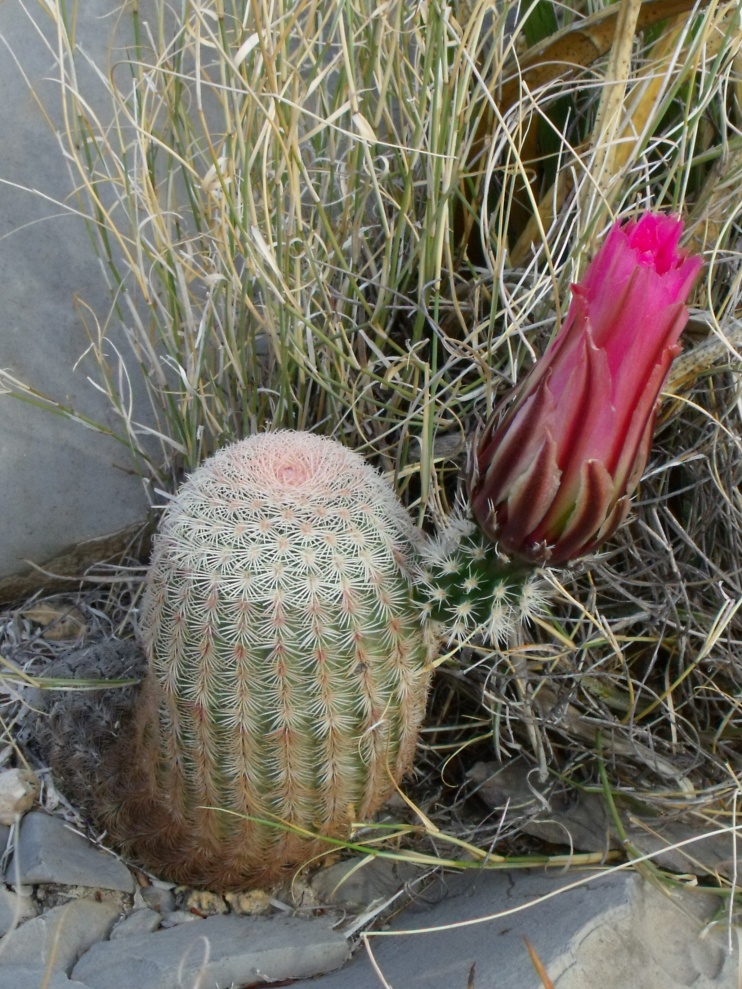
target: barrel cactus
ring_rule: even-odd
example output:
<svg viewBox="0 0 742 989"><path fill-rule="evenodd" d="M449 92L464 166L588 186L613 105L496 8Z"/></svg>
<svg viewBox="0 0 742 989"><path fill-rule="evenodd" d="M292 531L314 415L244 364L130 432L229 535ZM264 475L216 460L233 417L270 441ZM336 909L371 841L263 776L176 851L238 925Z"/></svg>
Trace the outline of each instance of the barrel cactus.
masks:
<svg viewBox="0 0 742 989"><path fill-rule="evenodd" d="M102 783L102 821L117 844L152 870L173 880L223 889L270 884L329 846L316 836L347 837L351 821L373 815L411 764L426 701L432 645L411 586L417 533L386 481L357 454L328 439L308 433L281 431L256 435L221 450L195 471L165 510L155 545L142 606L141 632L149 664L127 743L116 746L118 765L107 767L110 781Z"/></svg>

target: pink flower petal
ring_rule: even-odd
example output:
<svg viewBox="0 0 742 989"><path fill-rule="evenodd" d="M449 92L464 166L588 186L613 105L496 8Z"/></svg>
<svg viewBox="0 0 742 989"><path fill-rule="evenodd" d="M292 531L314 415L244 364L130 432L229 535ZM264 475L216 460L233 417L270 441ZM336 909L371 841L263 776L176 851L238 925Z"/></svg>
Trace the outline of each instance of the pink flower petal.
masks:
<svg viewBox="0 0 742 989"><path fill-rule="evenodd" d="M508 547L522 545L530 539L530 534L539 524L553 502L555 495L559 488L560 474L556 461L556 445L552 437L548 433L537 456L520 476L514 478L508 494L504 524L500 527L499 540L506 552Z"/></svg>
<svg viewBox="0 0 742 989"><path fill-rule="evenodd" d="M584 552L585 544L585 533L596 533L612 510L615 499L615 487L611 476L603 464L596 460L588 460L581 465L579 490L573 504L572 511L564 523L547 561L555 564L565 562L577 554ZM540 536L540 531L536 531L536 537Z"/></svg>

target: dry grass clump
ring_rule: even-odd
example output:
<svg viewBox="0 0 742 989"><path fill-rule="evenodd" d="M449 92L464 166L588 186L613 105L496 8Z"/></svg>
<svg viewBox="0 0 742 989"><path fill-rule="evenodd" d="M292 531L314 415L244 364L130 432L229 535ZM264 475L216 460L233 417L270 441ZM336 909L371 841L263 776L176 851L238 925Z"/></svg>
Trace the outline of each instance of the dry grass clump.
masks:
<svg viewBox="0 0 742 989"><path fill-rule="evenodd" d="M682 0L564 5L541 0L521 10L478 2L429 3L200 0L131 11L134 40L98 72L113 119L99 118L77 83L77 67L89 57L75 45L72 12L62 0L39 0L52 27L67 117L64 148L111 282L112 312L90 326L102 387L121 416L121 432L146 474L168 487L222 443L271 424L334 434L388 471L411 512L422 522L450 509L457 497L466 442L504 388L526 371L562 316L574 280L612 216L651 207L687 216L687 246L707 258L683 357L672 377L654 455L630 521L601 556L572 573L554 572L551 614L502 650L454 649L440 670L425 759L456 793L468 761L521 754L546 778L640 803L659 815L694 810L731 826L740 789L740 456L738 386L741 293L742 35L737 1L694 6ZM454 832L478 844L480 860L507 831L507 820L479 827L458 800L438 798L432 775L427 781L429 822L443 806ZM131 406L129 376L140 373L148 391L153 421ZM67 413L54 399L4 375L16 395ZM113 322L122 325L129 353L117 354L106 335Z"/></svg>

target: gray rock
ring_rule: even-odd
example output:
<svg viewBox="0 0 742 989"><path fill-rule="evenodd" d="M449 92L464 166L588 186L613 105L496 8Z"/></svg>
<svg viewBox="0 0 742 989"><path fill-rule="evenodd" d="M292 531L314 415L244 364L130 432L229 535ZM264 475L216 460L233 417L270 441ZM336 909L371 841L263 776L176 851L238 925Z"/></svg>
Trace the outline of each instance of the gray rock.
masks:
<svg viewBox="0 0 742 989"><path fill-rule="evenodd" d="M541 985L523 940L527 937L557 989L682 989L739 989L737 935L732 931L733 952L727 956L727 933L723 925L702 931L702 926L719 908L718 898L693 889L669 896L645 882L638 874L629 872L577 873L519 872L475 872L442 878L421 895L417 903L390 923L391 936L383 934L369 938L375 960L389 984L400 989L465 989L473 964L475 989L534 989ZM344 970L293 986L297 989L379 989L380 981L365 952L360 952Z"/></svg>
<svg viewBox="0 0 742 989"><path fill-rule="evenodd" d="M572 848L577 851L600 851L606 853L612 846L609 815L600 794L558 789L553 778L541 786L532 768L525 759L517 758L507 763L477 762L467 774L468 779L477 785L477 795L497 814L503 816L506 825L547 842Z"/></svg>
<svg viewBox="0 0 742 989"><path fill-rule="evenodd" d="M331 930L324 920L306 920L283 916L267 918L256 917L214 916L200 921L147 935L96 944L75 966L71 976L93 989L176 989L198 984L199 989L209 989L307 977L336 969L348 959L349 949L345 938Z"/></svg>
<svg viewBox="0 0 742 989"><path fill-rule="evenodd" d="M0 965L22 965L30 967L52 968L69 974L72 968L83 953L108 935L120 911L116 903L81 899L56 907L33 919L27 921L19 927L3 936L0 942Z"/></svg>
<svg viewBox="0 0 742 989"><path fill-rule="evenodd" d="M531 767L522 757L506 763L477 762L467 774L469 780L476 785L476 793L497 814L503 816L506 825L550 843L564 845L578 851L597 851L605 853L612 848L624 850L623 840L616 832L601 794L559 788L551 778L541 785ZM703 876L721 874L730 880L734 878L736 836L732 828L721 834L703 819L689 815L669 820L647 816L642 818L618 807L630 845L642 854L650 854L657 865L672 871Z"/></svg>
<svg viewBox="0 0 742 989"><path fill-rule="evenodd" d="M668 821L632 818L627 815L626 826L627 839L640 854L651 854L653 862L662 868L681 873L702 876L720 874L735 882L737 853L735 848L738 838L732 827L726 833L718 833L719 829L709 828L708 822L691 819Z"/></svg>
<svg viewBox="0 0 742 989"><path fill-rule="evenodd" d="M135 910L116 924L110 934L110 940L148 934L155 931L159 928L162 918L157 911L147 908Z"/></svg>
<svg viewBox="0 0 742 989"><path fill-rule="evenodd" d="M172 889L162 887L154 885L138 888L134 897L134 904L135 908L142 908L147 907L157 911L162 914L175 910L175 896Z"/></svg>
<svg viewBox="0 0 742 989"><path fill-rule="evenodd" d="M29 896L22 895L4 888L0 888L0 935L4 934L30 918L34 917L38 911L33 899Z"/></svg>
<svg viewBox="0 0 742 989"><path fill-rule="evenodd" d="M42 968L31 968L15 965L4 965L0 960L0 989L38 989L42 986L46 989L90 989L79 982L69 980L65 973L57 971L47 972Z"/></svg>
<svg viewBox="0 0 742 989"><path fill-rule="evenodd" d="M342 907L354 910L365 910L375 902L387 900L403 888L406 883L421 875L421 870L412 864L380 858L369 861L354 858L340 862L321 870L312 877L310 884L318 903Z"/></svg>
<svg viewBox="0 0 742 989"><path fill-rule="evenodd" d="M55 131L64 129L52 52L56 45L51 17L34 4L0 3L0 34L5 44L0 62L0 132L14 136L0 148L0 276L3 286L3 330L0 342L0 367L65 405L118 432L121 423L85 377L96 372L90 357L74 367L91 342L74 300L79 296L103 318L110 308L109 293L82 218L74 215L73 185ZM144 517L148 501L125 448L113 439L5 395L0 395L0 463L0 496L4 522L0 536L0 576L27 570L27 559L42 564L76 543L110 533ZM86 0L84 14L78 17L75 40L106 70L107 55L116 60L117 48L108 49L121 0ZM88 97L98 97L94 112L107 113L103 89L81 59L77 68ZM146 417L144 395L138 375L131 375L139 415ZM126 11L121 18L121 40L132 31ZM139 0L144 19L155 9L152 0ZM40 101L51 119L47 120L36 100Z"/></svg>
<svg viewBox="0 0 742 989"><path fill-rule="evenodd" d="M27 884L50 883L134 892L134 879L125 865L110 854L98 848L68 828L62 820L40 812L32 812L25 816L21 824L17 846L6 870L6 882Z"/></svg>

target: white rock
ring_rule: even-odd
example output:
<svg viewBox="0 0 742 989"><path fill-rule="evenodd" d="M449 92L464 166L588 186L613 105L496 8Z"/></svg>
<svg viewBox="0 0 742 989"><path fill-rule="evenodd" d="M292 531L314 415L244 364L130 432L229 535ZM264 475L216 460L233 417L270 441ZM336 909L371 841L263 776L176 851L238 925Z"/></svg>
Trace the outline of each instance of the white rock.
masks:
<svg viewBox="0 0 742 989"><path fill-rule="evenodd" d="M191 890L186 896L184 902L184 910L194 912L202 917L207 916L226 914L229 909L228 905L223 896L207 890Z"/></svg>
<svg viewBox="0 0 742 989"><path fill-rule="evenodd" d="M231 913L256 916L269 915L274 911L269 893L263 890L254 889L241 892L227 892L224 897L229 906Z"/></svg>
<svg viewBox="0 0 742 989"><path fill-rule="evenodd" d="M161 923L163 928L172 928L183 925L188 925L200 921L202 918L198 915L187 910L174 910L163 915Z"/></svg>
<svg viewBox="0 0 742 989"><path fill-rule="evenodd" d="M15 768L0 772L0 824L7 825L13 824L19 817L33 806L38 796L39 788L39 782L35 773L30 770Z"/></svg>

